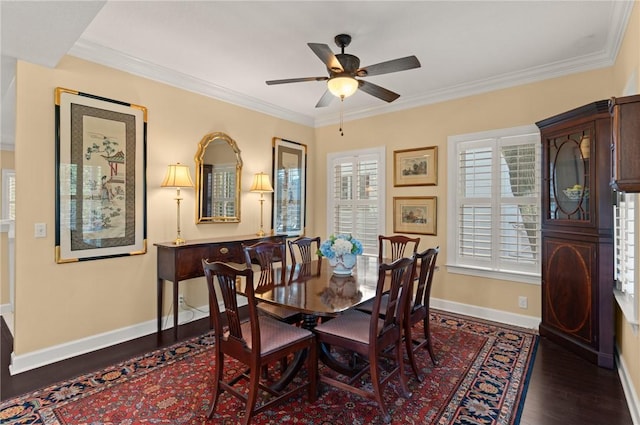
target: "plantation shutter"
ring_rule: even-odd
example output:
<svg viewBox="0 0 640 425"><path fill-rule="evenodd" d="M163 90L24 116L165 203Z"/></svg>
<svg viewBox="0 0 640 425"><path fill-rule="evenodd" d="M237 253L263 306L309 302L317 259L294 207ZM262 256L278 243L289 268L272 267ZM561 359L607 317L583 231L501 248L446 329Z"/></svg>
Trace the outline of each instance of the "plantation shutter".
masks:
<svg viewBox="0 0 640 425"><path fill-rule="evenodd" d="M384 219L381 192L382 188L380 176L384 169L381 165L380 154L378 150L368 153L358 153L341 156L336 155L329 162L330 173L329 196L330 214L328 218L328 229L331 234L351 234L363 243L364 255L377 255L378 246L377 237L381 232L380 228L384 226Z"/></svg>
<svg viewBox="0 0 640 425"><path fill-rule="evenodd" d="M615 270L615 277L616 283L620 290L632 296L635 291L635 261L636 255L635 250L636 246L635 241L635 227L636 203L637 195L625 193L616 192L617 200L614 210Z"/></svg>
<svg viewBox="0 0 640 425"><path fill-rule="evenodd" d="M3 178L3 195L2 218L5 219L15 219L15 172L12 170L3 170L2 176Z"/></svg>
<svg viewBox="0 0 640 425"><path fill-rule="evenodd" d="M457 143L457 155L456 238L457 251L456 264L489 270L534 273L539 273L540 218L539 213L539 187L540 165L538 136L533 134L490 138Z"/></svg>

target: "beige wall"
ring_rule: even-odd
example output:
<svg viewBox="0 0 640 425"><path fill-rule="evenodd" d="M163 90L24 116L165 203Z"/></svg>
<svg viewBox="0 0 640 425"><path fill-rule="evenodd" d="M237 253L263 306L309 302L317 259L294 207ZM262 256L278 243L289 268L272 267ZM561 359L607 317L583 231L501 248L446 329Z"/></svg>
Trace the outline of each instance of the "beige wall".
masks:
<svg viewBox="0 0 640 425"><path fill-rule="evenodd" d="M614 78L615 86L614 95L619 96L630 93L623 92L628 85L630 79L636 79L629 85L635 85L636 93L640 87L640 6L636 3L629 21L625 36L614 68ZM631 326L624 316L619 308L616 308L616 342L620 356L623 360L636 392L640 390L640 334L636 329L635 333ZM640 310L640 294L636 294L635 300ZM640 239L640 235L636 236Z"/></svg>
<svg viewBox="0 0 640 425"><path fill-rule="evenodd" d="M326 180L326 153L350 149L386 145L386 218L386 232L393 233L392 200L394 196L437 196L437 236L421 236L421 247L440 245L441 249L438 264L442 267L446 264L447 246L447 136L533 124L537 121L596 100L607 99L612 93L612 70L608 68L474 96L346 123L343 138L339 134L335 125L318 129L316 133L317 154L314 159L317 163L316 187L324 189L315 192L315 201L319 206L327 194L323 184ZM445 266L440 268L434 279L433 296L445 300L536 317L541 316L540 286L501 280L496 280L449 273ZM431 187L393 187L393 150L438 145L438 185ZM326 210L318 209L314 218L319 235L326 234ZM529 306L526 310L518 308L518 296L528 296Z"/></svg>
<svg viewBox="0 0 640 425"><path fill-rule="evenodd" d="M205 134L217 131L225 132L237 141L244 163L242 178L242 223L195 225L195 204L193 190L182 190L182 235L188 239L255 233L259 227L258 195L247 192L253 173L271 170L271 138L276 136L308 144L313 143L313 130L308 128L71 57L67 57L53 70L22 62L17 63L17 113L15 163L17 179L15 354L21 354L155 319L156 277L156 251L153 243L174 240L176 229L175 190L159 188L169 163L179 162L191 165L191 174L195 175L193 159L199 142ZM148 253L144 255L57 265L54 261L54 146L54 89L58 86L145 106L148 110L147 194L148 198ZM35 222L46 222L49 234L43 239L34 239L33 228ZM202 286L189 282L184 287L188 298ZM270 223L270 201L265 203L265 222Z"/></svg>
<svg viewBox="0 0 640 425"><path fill-rule="evenodd" d="M0 234L0 305L10 303L9 273L8 238L8 234L5 232ZM14 151L2 150L0 153L0 172L4 169L14 169ZM2 186L0 183L0 199L2 199Z"/></svg>

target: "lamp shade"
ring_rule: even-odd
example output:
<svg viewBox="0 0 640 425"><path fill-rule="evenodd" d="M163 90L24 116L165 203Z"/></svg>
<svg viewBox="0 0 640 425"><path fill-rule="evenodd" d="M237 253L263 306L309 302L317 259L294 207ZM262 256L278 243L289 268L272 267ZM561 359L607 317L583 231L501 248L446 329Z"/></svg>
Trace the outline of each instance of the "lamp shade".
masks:
<svg viewBox="0 0 640 425"><path fill-rule="evenodd" d="M337 76L329 79L327 85L330 92L337 97L341 98L345 98L350 96L354 94L359 86L358 82L355 78L348 76Z"/></svg>
<svg viewBox="0 0 640 425"><path fill-rule="evenodd" d="M194 185L190 175L189 167L179 163L168 165L168 169L162 184L161 182L161 187L173 187L177 188L182 187L193 187Z"/></svg>
<svg viewBox="0 0 640 425"><path fill-rule="evenodd" d="M254 178L250 190L252 192L257 192L262 193L269 192L273 192L274 190L272 186L268 175L262 172L261 172L254 175Z"/></svg>

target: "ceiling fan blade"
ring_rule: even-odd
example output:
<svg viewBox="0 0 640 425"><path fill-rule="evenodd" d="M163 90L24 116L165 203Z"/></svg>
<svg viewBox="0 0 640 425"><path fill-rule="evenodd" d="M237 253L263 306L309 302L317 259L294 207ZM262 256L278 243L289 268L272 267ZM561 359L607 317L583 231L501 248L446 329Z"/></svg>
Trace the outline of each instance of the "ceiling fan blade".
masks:
<svg viewBox="0 0 640 425"><path fill-rule="evenodd" d="M307 43L311 49L322 61L327 67L327 68L336 72L342 72L344 71L343 67L337 58L331 50L328 45L324 44L316 43Z"/></svg>
<svg viewBox="0 0 640 425"><path fill-rule="evenodd" d="M377 85L367 81L358 80L359 85L359 89L375 97L377 97L387 102L392 102L401 96L396 93Z"/></svg>
<svg viewBox="0 0 640 425"><path fill-rule="evenodd" d="M283 84L290 83L302 82L315 81L324 81L328 80L328 77L324 76L322 77L314 77L294 78L290 79L272 80L266 81L266 84L269 85Z"/></svg>
<svg viewBox="0 0 640 425"><path fill-rule="evenodd" d="M411 69L418 68L422 65L414 55L384 62L383 62L358 69L357 75L362 77L367 76L378 75ZM366 74L360 75L361 70L367 73Z"/></svg>
<svg viewBox="0 0 640 425"><path fill-rule="evenodd" d="M329 90L326 90L315 106L316 108L328 106L335 97Z"/></svg>

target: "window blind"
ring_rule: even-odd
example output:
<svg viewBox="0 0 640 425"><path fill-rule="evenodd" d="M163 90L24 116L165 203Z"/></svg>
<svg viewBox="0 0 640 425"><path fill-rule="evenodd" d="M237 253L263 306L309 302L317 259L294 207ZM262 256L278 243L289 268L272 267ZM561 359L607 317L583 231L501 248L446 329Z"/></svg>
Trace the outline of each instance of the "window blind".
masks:
<svg viewBox="0 0 640 425"><path fill-rule="evenodd" d="M538 134L527 133L475 139L457 140L454 147L455 163L450 165L456 170L453 184L455 197L452 203L456 211L453 226L455 251L453 256L455 265L488 270L539 274L540 216L539 200L540 196L540 151Z"/></svg>
<svg viewBox="0 0 640 425"><path fill-rule="evenodd" d="M333 234L351 234L363 243L364 254L377 256L377 238L384 224L383 206L381 206L381 175L384 171L379 150L371 152L366 151L337 154L329 161L330 173L329 197L331 214L328 220L328 231Z"/></svg>
<svg viewBox="0 0 640 425"><path fill-rule="evenodd" d="M625 193L616 192L616 203L614 206L614 224L615 268L614 272L617 287L622 291L630 295L634 295L636 278L635 273L636 241L636 207L637 195Z"/></svg>

